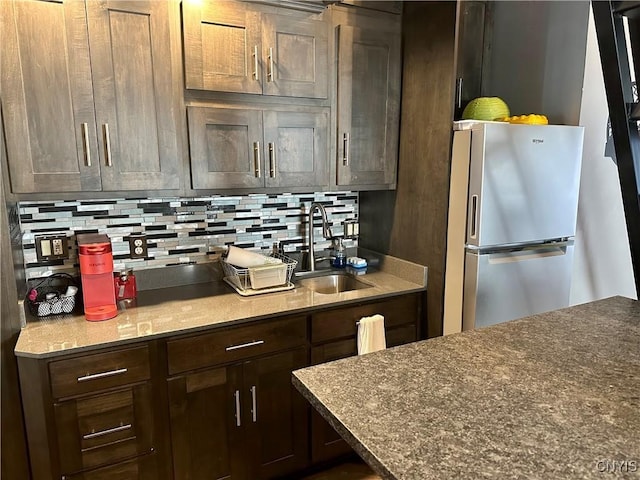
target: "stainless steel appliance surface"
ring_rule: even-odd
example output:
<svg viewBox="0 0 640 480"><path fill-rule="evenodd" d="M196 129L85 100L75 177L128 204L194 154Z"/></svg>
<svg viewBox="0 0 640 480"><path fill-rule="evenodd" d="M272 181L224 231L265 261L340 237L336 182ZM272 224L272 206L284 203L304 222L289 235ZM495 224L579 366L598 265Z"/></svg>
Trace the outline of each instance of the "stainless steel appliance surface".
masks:
<svg viewBox="0 0 640 480"><path fill-rule="evenodd" d="M445 288L445 333L481 327L568 306L571 280L584 129L580 127L552 125L517 125L500 122L459 122L454 133Z"/></svg>

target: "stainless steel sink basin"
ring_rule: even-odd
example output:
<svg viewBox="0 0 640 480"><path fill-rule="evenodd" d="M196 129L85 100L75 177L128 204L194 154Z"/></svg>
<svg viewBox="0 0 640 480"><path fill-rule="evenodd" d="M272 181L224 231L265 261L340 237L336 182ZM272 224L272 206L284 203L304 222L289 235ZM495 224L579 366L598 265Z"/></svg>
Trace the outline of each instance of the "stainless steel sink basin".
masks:
<svg viewBox="0 0 640 480"><path fill-rule="evenodd" d="M324 294L334 294L343 292L374 287L347 274L330 274L328 275L316 276L299 280L300 285L305 287L317 293Z"/></svg>

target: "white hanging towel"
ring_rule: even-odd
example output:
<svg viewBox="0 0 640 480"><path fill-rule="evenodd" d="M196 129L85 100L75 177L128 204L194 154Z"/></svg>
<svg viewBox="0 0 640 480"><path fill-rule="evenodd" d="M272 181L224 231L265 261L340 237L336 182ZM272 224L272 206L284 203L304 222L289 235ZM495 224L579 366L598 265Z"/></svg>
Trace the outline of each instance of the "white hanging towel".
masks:
<svg viewBox="0 0 640 480"><path fill-rule="evenodd" d="M379 314L361 318L358 324L357 346L358 350L358 355L361 355L385 349L386 347L385 331L384 326L384 317Z"/></svg>

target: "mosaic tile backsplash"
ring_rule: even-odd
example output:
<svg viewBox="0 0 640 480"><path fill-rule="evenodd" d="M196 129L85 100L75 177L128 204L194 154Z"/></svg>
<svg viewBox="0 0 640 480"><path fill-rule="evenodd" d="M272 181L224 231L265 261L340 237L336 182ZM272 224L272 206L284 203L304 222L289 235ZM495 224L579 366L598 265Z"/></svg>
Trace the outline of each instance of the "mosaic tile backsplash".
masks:
<svg viewBox="0 0 640 480"><path fill-rule="evenodd" d="M132 268L136 270L181 264L205 263L218 260L223 246L231 244L258 252L267 253L271 251L274 243L278 241L286 253L307 250L307 213L312 202L320 202L325 206L334 236L343 235L343 220L358 218L358 194L353 192L329 192L302 194L255 194L243 196L215 196L188 198L138 198L80 201L38 202L20 202L19 207L26 277L32 279L60 272L78 274L79 270L75 235L79 233L106 233L111 239L116 271ZM69 236L69 259L39 263L36 254L35 239L38 235L63 234ZM132 233L145 233L148 245L148 255L143 259L130 259L128 237ZM320 218L318 214L314 219L316 250L329 249L332 242L323 239ZM345 247L357 247L357 240L346 240Z"/></svg>

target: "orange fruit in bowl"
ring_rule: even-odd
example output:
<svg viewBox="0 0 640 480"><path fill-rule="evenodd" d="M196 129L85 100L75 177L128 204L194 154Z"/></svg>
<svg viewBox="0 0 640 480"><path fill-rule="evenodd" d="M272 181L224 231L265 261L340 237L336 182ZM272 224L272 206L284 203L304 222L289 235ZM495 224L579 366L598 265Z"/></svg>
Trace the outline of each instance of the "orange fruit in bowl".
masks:
<svg viewBox="0 0 640 480"><path fill-rule="evenodd" d="M509 116L498 119L501 121L510 123L515 124L543 125L548 125L548 118L545 115L531 114L528 115L523 115Z"/></svg>

